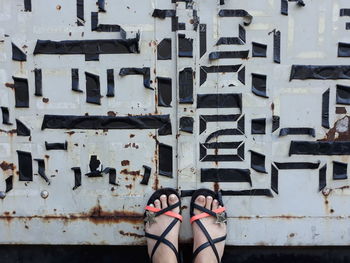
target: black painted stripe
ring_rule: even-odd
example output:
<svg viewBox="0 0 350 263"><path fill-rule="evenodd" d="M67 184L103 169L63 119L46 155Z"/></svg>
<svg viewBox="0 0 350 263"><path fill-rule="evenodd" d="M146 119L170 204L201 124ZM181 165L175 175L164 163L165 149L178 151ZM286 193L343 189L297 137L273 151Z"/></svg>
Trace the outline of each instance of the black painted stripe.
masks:
<svg viewBox="0 0 350 263"><path fill-rule="evenodd" d="M250 184L251 185L252 184L251 180L250 171L249 169L235 169L215 168L210 168L206 169L201 169L201 182L246 182Z"/></svg>
<svg viewBox="0 0 350 263"><path fill-rule="evenodd" d="M289 155L345 155L350 155L350 142L348 141L334 141L330 142L318 141L313 142L311 141L292 141L290 147Z"/></svg>

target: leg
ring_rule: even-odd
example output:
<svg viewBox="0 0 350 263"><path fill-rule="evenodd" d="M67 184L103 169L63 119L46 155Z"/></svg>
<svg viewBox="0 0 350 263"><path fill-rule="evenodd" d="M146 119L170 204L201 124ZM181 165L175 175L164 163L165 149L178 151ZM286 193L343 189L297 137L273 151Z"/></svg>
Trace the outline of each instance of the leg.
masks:
<svg viewBox="0 0 350 263"><path fill-rule="evenodd" d="M220 224L216 223L216 218L212 216L200 219L212 238L213 239L226 235L226 224ZM218 263L215 255L212 248L209 246L203 250L199 253L195 259L195 263ZM219 202L215 198L213 201L213 197L209 196L206 197L202 195L200 195L195 199L195 203L200 206L204 207L210 210L214 210L220 208ZM194 238L194 243L193 252L201 245L208 241L206 237L195 221L192 225L193 234ZM221 260L223 254L225 245L225 241L223 241L215 244L217 251ZM202 212L196 209L194 211L195 215L202 213Z"/></svg>
<svg viewBox="0 0 350 263"><path fill-rule="evenodd" d="M169 224L175 219L164 214L163 214L155 218L156 222L152 224L146 223L145 228L145 232L155 235L160 236L169 225ZM153 259L153 263L176 263L177 259L173 251L165 244L161 243L155 252ZM175 194L172 194L167 197L166 195L161 195L159 199L155 200L153 204L149 205L157 208L163 209L178 202L179 200ZM176 248L178 251L178 239L180 226L180 222L177 222L170 232L164 237L171 242ZM151 256L152 251L155 244L156 244L156 240L147 237L148 254ZM170 211L172 211L176 213L180 213L180 209L181 208L177 207Z"/></svg>

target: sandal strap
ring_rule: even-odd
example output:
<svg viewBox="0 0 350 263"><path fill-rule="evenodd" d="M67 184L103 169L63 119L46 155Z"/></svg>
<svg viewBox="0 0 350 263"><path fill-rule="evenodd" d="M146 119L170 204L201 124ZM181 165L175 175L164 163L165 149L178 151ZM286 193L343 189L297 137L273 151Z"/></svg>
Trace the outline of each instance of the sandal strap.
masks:
<svg viewBox="0 0 350 263"><path fill-rule="evenodd" d="M193 262L194 260L199 253L206 248L210 246L211 246L210 242L205 242L207 243L204 243L196 249L193 253ZM213 243L215 244L223 241L226 239L226 235L215 239L213 239ZM219 263L221 262L219 261L218 261Z"/></svg>
<svg viewBox="0 0 350 263"><path fill-rule="evenodd" d="M179 220L178 218L174 218L174 219L164 231L160 236L155 235L145 232L145 236L152 239L157 240L157 241L152 250L151 255L151 262L156 251L160 244L162 243L168 246L174 253L176 257L178 262L180 262L180 257L178 252L176 248L170 241L165 238L168 233L169 233Z"/></svg>
<svg viewBox="0 0 350 263"><path fill-rule="evenodd" d="M160 216L158 215L164 214L171 217L179 219L182 222L183 217L179 214L172 211L168 211L168 207L164 209L161 209L150 206L146 206L145 210L147 210L155 213L155 216ZM177 205L169 210L171 210L177 207L178 205L174 204ZM171 205L170 207L172 207Z"/></svg>
<svg viewBox="0 0 350 263"><path fill-rule="evenodd" d="M192 216L190 220L191 225L194 221L211 216L217 217L216 216L216 215L221 213L225 211L226 210L225 207L223 207L213 210L209 210L205 208L203 209L196 208L198 207L196 206L203 208L202 206L198 206L199 205L194 204L194 206L196 209L204 211L204 212L197 215Z"/></svg>

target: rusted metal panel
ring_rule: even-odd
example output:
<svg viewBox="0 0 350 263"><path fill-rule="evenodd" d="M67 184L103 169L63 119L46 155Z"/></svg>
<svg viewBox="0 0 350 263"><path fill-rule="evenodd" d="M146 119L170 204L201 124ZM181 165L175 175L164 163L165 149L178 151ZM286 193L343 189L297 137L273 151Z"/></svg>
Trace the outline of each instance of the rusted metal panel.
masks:
<svg viewBox="0 0 350 263"><path fill-rule="evenodd" d="M155 189L168 186L178 188L183 195L184 213L187 217L189 196L193 190L202 187L221 190L228 208L229 222L228 245L347 245L350 241L347 164L349 160L349 121L347 105L350 95L347 85L350 78L347 63L346 25L348 13L346 1L279 1L275 0L231 1L125 1L106 1L104 7L89 1L58 1L49 4L44 0L16 1L0 0L0 103L2 118L0 130L0 243L27 244L144 244L142 219L144 202ZM191 239L190 224L183 224L181 235L183 242Z"/></svg>

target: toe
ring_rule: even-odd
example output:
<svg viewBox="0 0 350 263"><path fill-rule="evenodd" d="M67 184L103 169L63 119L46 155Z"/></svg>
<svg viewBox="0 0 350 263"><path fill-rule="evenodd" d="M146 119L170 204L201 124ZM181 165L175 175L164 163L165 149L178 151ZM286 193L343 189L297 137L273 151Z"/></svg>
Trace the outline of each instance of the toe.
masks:
<svg viewBox="0 0 350 263"><path fill-rule="evenodd" d="M167 206L168 208L167 200L167 196L165 195L161 195L160 198L162 209L166 208Z"/></svg>
<svg viewBox="0 0 350 263"><path fill-rule="evenodd" d="M202 195L200 195L195 199L195 203L200 206L204 207L206 202L206 198ZM202 212L196 209L195 212L197 214L201 213Z"/></svg>
<svg viewBox="0 0 350 263"><path fill-rule="evenodd" d="M211 210L212 206L213 198L212 196L207 196L206 199L206 206L205 207L210 210Z"/></svg>
<svg viewBox="0 0 350 263"><path fill-rule="evenodd" d="M213 202L212 206L212 210L218 209L219 205L219 203L217 199L214 199Z"/></svg>
<svg viewBox="0 0 350 263"><path fill-rule="evenodd" d="M154 202L155 207L159 209L161 209L161 204L159 200L157 198Z"/></svg>
<svg viewBox="0 0 350 263"><path fill-rule="evenodd" d="M168 201L169 205L173 205L177 203L179 201L178 197L174 194L171 194L168 199ZM179 213L180 209L180 207L178 206L175 208L171 210L174 212Z"/></svg>

